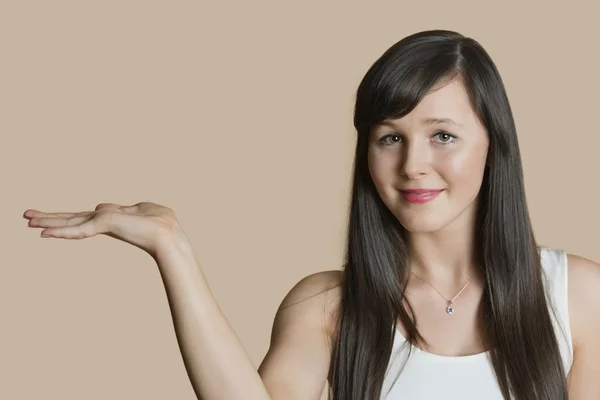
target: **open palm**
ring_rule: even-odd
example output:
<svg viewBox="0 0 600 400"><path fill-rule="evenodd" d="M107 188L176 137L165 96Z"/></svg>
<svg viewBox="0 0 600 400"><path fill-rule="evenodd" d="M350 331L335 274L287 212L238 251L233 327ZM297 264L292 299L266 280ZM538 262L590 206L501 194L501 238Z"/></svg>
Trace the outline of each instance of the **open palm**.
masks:
<svg viewBox="0 0 600 400"><path fill-rule="evenodd" d="M47 213L32 209L25 211L23 217L29 220L28 227L35 227L44 228L41 233L42 237L48 237L68 239L82 239L102 234L130 243L145 251L154 257L161 238L166 235L170 235L181 229L175 214L170 208L150 202L142 202L131 206L124 206L111 203L101 203L92 211Z"/></svg>

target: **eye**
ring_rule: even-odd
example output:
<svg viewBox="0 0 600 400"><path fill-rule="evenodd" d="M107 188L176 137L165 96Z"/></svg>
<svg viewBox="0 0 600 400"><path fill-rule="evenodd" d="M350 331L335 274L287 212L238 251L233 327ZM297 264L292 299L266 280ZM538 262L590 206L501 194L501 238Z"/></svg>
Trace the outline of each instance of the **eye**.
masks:
<svg viewBox="0 0 600 400"><path fill-rule="evenodd" d="M394 143L397 143L401 141L401 136L397 134L388 134L379 139L379 143L383 144L384 145L390 145ZM397 140L392 140L390 141L391 138L395 138Z"/></svg>
<svg viewBox="0 0 600 400"><path fill-rule="evenodd" d="M440 131L435 134L434 137L438 137L438 143L445 144L447 144L452 143L456 141L457 137L449 133L444 131Z"/></svg>

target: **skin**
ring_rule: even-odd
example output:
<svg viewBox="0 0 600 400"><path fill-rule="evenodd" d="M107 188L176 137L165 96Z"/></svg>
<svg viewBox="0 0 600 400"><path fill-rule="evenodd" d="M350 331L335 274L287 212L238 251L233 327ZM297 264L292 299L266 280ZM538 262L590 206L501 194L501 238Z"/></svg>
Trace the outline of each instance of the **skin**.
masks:
<svg viewBox="0 0 600 400"><path fill-rule="evenodd" d="M331 341L338 311L343 270L332 270L312 274L299 281L287 294L276 313L269 350L256 372L240 342L212 296L192 250L172 210L152 203L139 203L133 206L101 204L92 212L66 213L46 213L28 209L24 215L30 227L42 228L49 238L80 239L102 234L127 242L147 252L155 258L164 278L182 353L195 389L207 400L214 399L254 398L269 400L319 400L326 385L332 350ZM471 256L473 243L473 223L477 205L477 197L487 159L488 145L486 133L470 108L459 80L432 91L409 115L392 122L393 126L380 126L373 129L369 151L369 168L379 194L386 205L410 233L409 241L413 270L448 296L453 296L471 276L475 277L456 301L462 307L445 327L444 337L435 334L442 331L435 325L445 313L445 301L427 284L417 279L411 280L407 290L419 321L419 330L432 345L429 351L444 355L466 355L481 351L476 315L481 297L481 278ZM570 400L600 399L600 265L585 258L568 254L568 300L575 361L568 375ZM425 204L408 204L399 194L398 189L411 187L446 189L434 200ZM457 127L446 124L427 125L421 122L424 117L450 117L463 126ZM388 133L390 146L381 146L379 140ZM442 130L457 137L456 143L445 134L437 135ZM158 237L173 237L172 241L157 241Z"/></svg>

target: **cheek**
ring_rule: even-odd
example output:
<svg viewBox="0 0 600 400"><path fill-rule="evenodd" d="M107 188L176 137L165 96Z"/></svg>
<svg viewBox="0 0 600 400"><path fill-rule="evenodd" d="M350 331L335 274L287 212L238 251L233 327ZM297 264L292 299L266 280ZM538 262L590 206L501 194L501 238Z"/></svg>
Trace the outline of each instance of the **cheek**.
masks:
<svg viewBox="0 0 600 400"><path fill-rule="evenodd" d="M390 184L395 179L394 174L396 162L395 158L383 155L384 154L375 154L370 152L368 157L369 171L372 179L378 190L383 186Z"/></svg>
<svg viewBox="0 0 600 400"><path fill-rule="evenodd" d="M485 168L485 156L481 156L482 152L478 149L474 151L467 151L456 154L450 154L440 159L440 167L438 170L440 174L449 185L451 193L453 188L458 189L465 190L465 195L469 197L474 197L480 188ZM466 193L471 191L475 193Z"/></svg>

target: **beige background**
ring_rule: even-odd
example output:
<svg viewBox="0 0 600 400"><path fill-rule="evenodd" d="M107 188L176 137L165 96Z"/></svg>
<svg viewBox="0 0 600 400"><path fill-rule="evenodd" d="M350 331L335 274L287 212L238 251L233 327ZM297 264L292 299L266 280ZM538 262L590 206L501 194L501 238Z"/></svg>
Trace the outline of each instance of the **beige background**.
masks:
<svg viewBox="0 0 600 400"><path fill-rule="evenodd" d="M341 268L352 159L355 142L352 113L355 90L367 69L386 49L406 35L425 29L454 29L479 41L495 60L506 85L516 121L523 158L528 198L537 239L542 243L600 261L598 182L600 130L597 122L600 86L598 52L599 27L591 1L551 6L544 3L426 2L419 6L405 2L251 2L121 1L3 1L0 10L0 133L0 151L2 244L0 374L0 399L195 399L177 345L164 288L153 260L137 248L104 236L78 241L39 238L40 229L30 229L20 214L29 207L51 212L92 210L100 201L129 205L149 200L175 209L194 246L215 296L257 366L267 350L274 312L288 290L307 273Z"/></svg>

